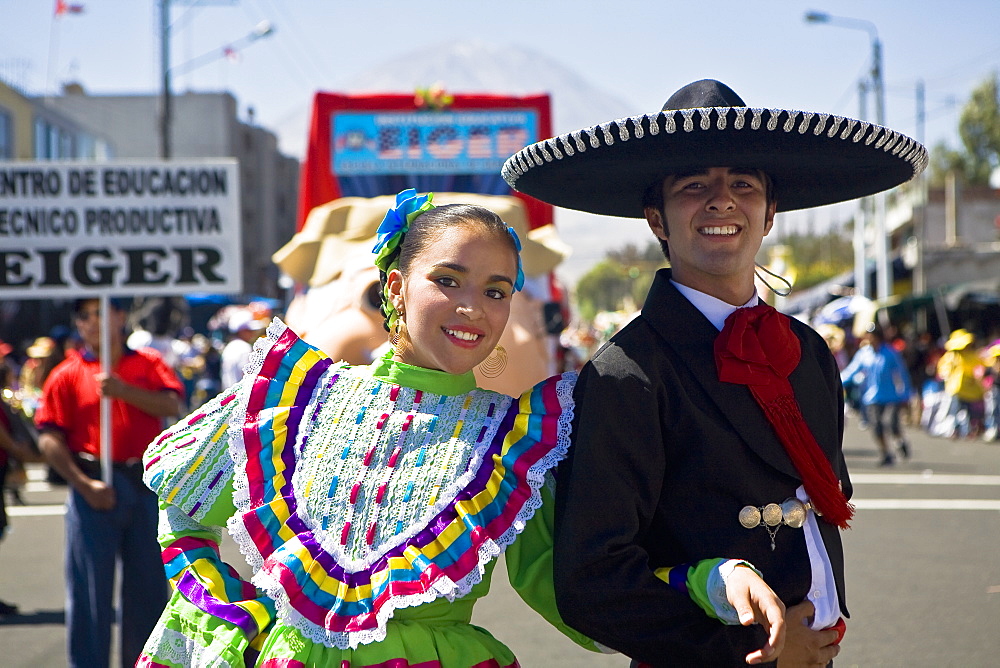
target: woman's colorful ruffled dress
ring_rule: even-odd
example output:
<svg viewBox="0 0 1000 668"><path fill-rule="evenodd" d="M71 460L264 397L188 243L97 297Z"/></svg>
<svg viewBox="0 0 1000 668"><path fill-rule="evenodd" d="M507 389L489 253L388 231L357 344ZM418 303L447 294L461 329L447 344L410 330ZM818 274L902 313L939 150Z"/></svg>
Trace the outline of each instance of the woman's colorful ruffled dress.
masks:
<svg viewBox="0 0 1000 668"><path fill-rule="evenodd" d="M258 343L244 380L162 434L147 452L145 481L161 498L160 538L165 567L175 589L138 666L336 666L340 668L498 668L518 665L512 651L485 630L471 624L473 605L488 592L495 558L504 552L511 584L531 607L581 646L595 650L593 642L562 624L552 597L550 471L569 448L573 381L571 376L550 378L517 399L477 388L471 372L460 377L384 359L365 367L335 363L276 320ZM228 527L255 575L247 583L218 553L223 527Z"/></svg>

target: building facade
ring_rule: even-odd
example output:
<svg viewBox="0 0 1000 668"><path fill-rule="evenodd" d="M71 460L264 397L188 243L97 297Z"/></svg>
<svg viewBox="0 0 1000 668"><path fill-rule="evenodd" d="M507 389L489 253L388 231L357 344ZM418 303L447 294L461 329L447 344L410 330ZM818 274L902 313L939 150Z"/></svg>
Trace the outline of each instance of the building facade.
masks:
<svg viewBox="0 0 1000 668"><path fill-rule="evenodd" d="M109 138L94 129L60 112L56 105L50 102L51 98L37 98L29 97L17 88L0 80L0 160L96 159L106 159L111 157L112 149Z"/></svg>
<svg viewBox="0 0 1000 668"><path fill-rule="evenodd" d="M62 113L44 98L32 97L15 85L0 80L0 161L81 160L98 160L113 157L114 150L110 139L94 129ZM53 326L68 322L69 306L62 300L8 300L0 287L0 338L17 346L35 335L48 333Z"/></svg>
<svg viewBox="0 0 1000 668"><path fill-rule="evenodd" d="M178 159L205 158L236 158L240 168L244 295L280 298L284 292L278 287L279 271L270 258L296 231L295 219L297 202L299 164L297 159L280 154L274 133L239 119L237 100L229 93L188 93L172 97L171 157ZM115 159L157 159L161 153L160 117L161 99L159 95L89 95L78 84L64 86L63 95L49 99L50 106L61 114L111 140Z"/></svg>
<svg viewBox="0 0 1000 668"><path fill-rule="evenodd" d="M237 100L229 93L189 93L173 97L172 156L179 159L206 158L235 158L239 161L242 221L244 294L231 296L234 302L258 296L281 300L285 291L278 286L279 273L270 256L294 235L299 173L299 160L280 154L275 134L252 123L252 116L245 122L239 119ZM160 98L156 95L88 95L79 84L65 85L62 95L50 97L33 96L0 78L0 161L158 159L160 155ZM17 345L68 321L68 300L7 300L0 289L0 338Z"/></svg>

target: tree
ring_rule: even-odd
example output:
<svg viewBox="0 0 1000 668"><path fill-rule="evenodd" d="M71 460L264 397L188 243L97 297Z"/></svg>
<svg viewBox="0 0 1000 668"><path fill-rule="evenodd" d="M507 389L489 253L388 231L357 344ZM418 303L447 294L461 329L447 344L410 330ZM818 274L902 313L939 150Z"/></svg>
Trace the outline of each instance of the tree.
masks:
<svg viewBox="0 0 1000 668"><path fill-rule="evenodd" d="M803 234L797 233L787 234L778 239L778 243L790 247L789 264L794 270L795 277L794 286L795 290L802 290L822 282L850 270L853 265L853 243L839 231L832 229L822 234Z"/></svg>
<svg viewBox="0 0 1000 668"><path fill-rule="evenodd" d="M632 244L608 251L605 258L580 279L575 288L576 305L582 318L590 322L598 312L605 311L633 310L642 304L657 269L665 265L666 261L657 243L650 243L642 250Z"/></svg>
<svg viewBox="0 0 1000 668"><path fill-rule="evenodd" d="M576 287L576 301L581 317L587 321L592 321L596 314L602 311L613 311L620 310L626 297L631 295L631 282L624 266L606 257L597 264L580 279Z"/></svg>
<svg viewBox="0 0 1000 668"><path fill-rule="evenodd" d="M968 154L966 177L970 184L987 184L993 169L1000 166L1000 77L995 73L974 90L970 100L964 108L960 118L959 132Z"/></svg>
<svg viewBox="0 0 1000 668"><path fill-rule="evenodd" d="M944 175L950 171L956 172L969 185L984 185L988 183L992 171L1000 165L1000 76L994 73L974 89L960 116L959 132L965 151L957 151L942 143L935 147L931 156L931 184L938 186L944 183Z"/></svg>

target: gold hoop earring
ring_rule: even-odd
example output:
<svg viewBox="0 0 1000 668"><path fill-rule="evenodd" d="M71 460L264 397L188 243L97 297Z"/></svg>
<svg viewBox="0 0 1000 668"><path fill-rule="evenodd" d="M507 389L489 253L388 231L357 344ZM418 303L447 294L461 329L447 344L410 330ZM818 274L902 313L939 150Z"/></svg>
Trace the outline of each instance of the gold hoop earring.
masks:
<svg viewBox="0 0 1000 668"><path fill-rule="evenodd" d="M479 371L485 377L490 378L494 378L498 376L505 370L507 363L507 352L503 346L498 344L490 356L479 365Z"/></svg>
<svg viewBox="0 0 1000 668"><path fill-rule="evenodd" d="M392 347L399 353L400 348L400 344L405 334L405 324L402 319L402 312L398 316L394 321L390 327L389 336L389 340Z"/></svg>

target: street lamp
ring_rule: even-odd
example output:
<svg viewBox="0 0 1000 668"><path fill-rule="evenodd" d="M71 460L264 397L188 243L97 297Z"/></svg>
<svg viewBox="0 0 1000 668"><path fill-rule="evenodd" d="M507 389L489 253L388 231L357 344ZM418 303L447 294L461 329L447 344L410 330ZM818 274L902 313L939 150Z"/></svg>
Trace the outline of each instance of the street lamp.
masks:
<svg viewBox="0 0 1000 668"><path fill-rule="evenodd" d="M847 28L865 30L871 38L872 59L870 73L870 89L875 93L875 108L876 122L880 125L885 126L884 86L882 72L882 49L875 25L868 20L834 16L823 12L809 11L803 16L807 23L823 23ZM874 196L875 208L875 243L877 292L877 299L887 299L891 291L891 276L889 272L887 236L885 226L886 210L885 193L879 193ZM854 245L855 251L855 286L858 293L863 294L867 285L867 276L865 272L864 243L864 225L855 225ZM864 109L863 98L861 105ZM867 210L863 203L863 210Z"/></svg>
<svg viewBox="0 0 1000 668"><path fill-rule="evenodd" d="M273 34L275 29L271 23L267 20L259 22L252 31L243 37L220 48L214 49L190 60L170 68L171 74L182 74L198 68L221 57L231 56L243 48L258 40Z"/></svg>
<svg viewBox="0 0 1000 668"><path fill-rule="evenodd" d="M191 71L215 59L235 53L240 49L260 39L273 34L275 27L268 21L262 21L246 36L224 47L202 55L173 68L170 65L170 28L169 21L171 0L159 0L160 12L162 107L160 121L160 134L161 158L166 159L171 157L170 133L172 122L172 97L171 74Z"/></svg>

